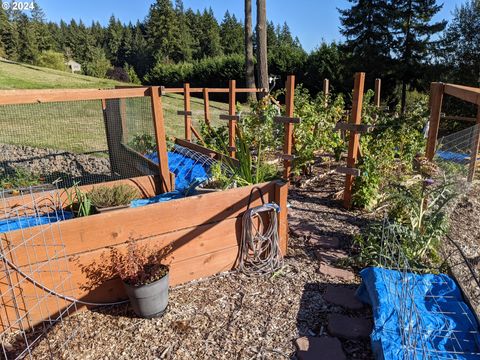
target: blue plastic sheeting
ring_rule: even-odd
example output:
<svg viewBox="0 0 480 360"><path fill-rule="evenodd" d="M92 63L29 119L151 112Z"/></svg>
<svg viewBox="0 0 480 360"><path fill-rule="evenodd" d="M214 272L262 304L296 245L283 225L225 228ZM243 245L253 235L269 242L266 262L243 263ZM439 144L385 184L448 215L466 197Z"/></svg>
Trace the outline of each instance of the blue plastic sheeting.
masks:
<svg viewBox="0 0 480 360"><path fill-rule="evenodd" d="M367 268L360 272L363 281L356 295L364 302L372 306L375 325L371 337L372 348L376 359L413 359L417 360L436 359L460 359L467 360L480 359L480 341L478 324L474 315L463 299L462 295L454 280L445 274L436 275L430 274L420 275L379 268ZM417 344L415 352L412 347L402 345L407 343L412 345Z"/></svg>
<svg viewBox="0 0 480 360"><path fill-rule="evenodd" d="M175 189L183 193L187 193L208 179L210 170L208 165L203 165L195 160L182 154L174 152L168 152L168 156L169 170L175 174ZM158 156L156 152L144 156L158 164Z"/></svg>
<svg viewBox="0 0 480 360"><path fill-rule="evenodd" d="M164 193L148 199L137 199L132 201L130 205L133 208L166 201L183 198L189 195L195 195L195 188L203 182L209 179L210 175L209 174L210 170L209 165L200 163L189 157L179 153L173 152L168 152L169 171L175 173L175 191ZM156 152L154 153L144 155L149 159L158 164L158 156Z"/></svg>
<svg viewBox="0 0 480 360"><path fill-rule="evenodd" d="M459 163L464 163L470 159L470 156L466 154L449 151L445 151L439 150L436 153L437 156L446 161L451 161Z"/></svg>
<svg viewBox="0 0 480 360"><path fill-rule="evenodd" d="M134 208L161 202L165 202L176 199L185 198L186 195L182 192L176 190L174 191L158 195L157 196L146 199L138 199L131 201L130 206L130 207Z"/></svg>
<svg viewBox="0 0 480 360"><path fill-rule="evenodd" d="M52 213L40 216L23 217L15 218L11 218L0 221L0 233L5 233L11 231L28 228L35 226L48 224L57 222L58 221L67 220L73 218L73 214L70 212L62 211L52 212Z"/></svg>

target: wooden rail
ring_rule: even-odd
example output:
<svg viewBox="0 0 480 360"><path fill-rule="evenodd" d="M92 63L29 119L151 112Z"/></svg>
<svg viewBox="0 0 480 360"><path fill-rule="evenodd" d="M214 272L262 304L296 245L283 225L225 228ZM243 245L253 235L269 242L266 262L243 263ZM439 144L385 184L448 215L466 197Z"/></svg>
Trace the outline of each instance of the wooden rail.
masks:
<svg viewBox="0 0 480 360"><path fill-rule="evenodd" d="M474 120L478 127L480 127L480 88L477 88L453 84L434 82L430 88L430 106L429 129L426 150L426 156L431 162L435 154L439 128L441 119L448 119L464 121L472 121L473 118L445 116L442 113L442 109L443 99L445 95L451 96L476 105L477 107L477 116ZM467 181L472 182L476 172L478 152L480 144L480 131L476 130L472 138L470 162Z"/></svg>

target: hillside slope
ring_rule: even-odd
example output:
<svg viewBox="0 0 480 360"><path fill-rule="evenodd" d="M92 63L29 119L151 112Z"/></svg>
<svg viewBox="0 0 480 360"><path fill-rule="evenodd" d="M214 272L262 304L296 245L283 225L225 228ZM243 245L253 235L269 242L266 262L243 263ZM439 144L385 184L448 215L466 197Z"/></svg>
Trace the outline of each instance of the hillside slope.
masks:
<svg viewBox="0 0 480 360"><path fill-rule="evenodd" d="M26 64L16 63L4 60L0 60L0 89L37 89L60 88L111 88L120 83L109 79L101 79L84 75L72 74L68 72L60 71Z"/></svg>

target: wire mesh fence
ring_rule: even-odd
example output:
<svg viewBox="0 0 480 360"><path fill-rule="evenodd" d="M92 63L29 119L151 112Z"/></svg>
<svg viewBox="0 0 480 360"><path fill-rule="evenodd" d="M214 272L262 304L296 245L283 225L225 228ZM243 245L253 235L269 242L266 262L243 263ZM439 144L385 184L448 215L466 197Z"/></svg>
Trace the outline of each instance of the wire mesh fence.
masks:
<svg viewBox="0 0 480 360"><path fill-rule="evenodd" d="M155 173L155 168L139 155L134 148L135 142L141 134L149 134L149 146L156 147L150 96L137 98L54 102L0 106L0 181L3 188L34 185L61 181L64 187L77 183L81 185Z"/></svg>
<svg viewBox="0 0 480 360"><path fill-rule="evenodd" d="M75 319L67 317L77 310L77 304L57 296L53 292L70 296L73 291L72 279L68 267L69 263L59 223L70 216L63 211L59 190L55 189L40 194L33 188L21 190L0 190L0 302L0 331L1 353L5 359L44 358L64 358L68 352L67 343L77 333L70 330L66 331L63 325ZM50 291L34 285L35 281L46 284ZM56 341L51 341L48 337L53 327ZM36 347L41 347L41 356L35 355ZM69 329L80 329L79 325L73 326L69 325Z"/></svg>
<svg viewBox="0 0 480 360"><path fill-rule="evenodd" d="M434 160L438 163L443 170L452 177L459 180L462 178L467 178L471 170L472 158L476 157L479 160L478 148L475 150L476 139L478 139L480 129L480 125L476 125L445 136L439 139Z"/></svg>

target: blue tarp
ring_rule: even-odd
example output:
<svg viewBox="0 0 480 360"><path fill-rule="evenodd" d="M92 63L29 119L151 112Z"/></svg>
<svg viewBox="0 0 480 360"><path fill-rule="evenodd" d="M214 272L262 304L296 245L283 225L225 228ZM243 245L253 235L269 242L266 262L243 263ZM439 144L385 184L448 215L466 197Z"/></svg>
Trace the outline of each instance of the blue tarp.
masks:
<svg viewBox="0 0 480 360"><path fill-rule="evenodd" d="M465 302L457 285L453 279L444 274L436 275L430 274L420 275L379 268L368 268L361 271L362 284L356 293L359 299L372 306L374 321L374 327L371 337L372 349L376 358L389 360L406 359L424 360L429 359L460 359L467 360L480 359L480 338L478 333L479 329L476 318ZM417 352L407 350L402 345L406 341L412 345L417 344Z"/></svg>
<svg viewBox="0 0 480 360"><path fill-rule="evenodd" d="M0 233L5 233L11 231L28 228L30 227L47 224L54 223L58 221L65 220L73 218L73 214L71 212L63 211L58 211L47 214L39 216L33 217L24 217L5 219L0 221Z"/></svg>
<svg viewBox="0 0 480 360"><path fill-rule="evenodd" d="M437 150L436 155L442 159L447 161L451 161L459 163L463 163L467 162L470 158L470 156L466 154L449 151Z"/></svg>
<svg viewBox="0 0 480 360"><path fill-rule="evenodd" d="M168 152L168 156L169 170L175 174L175 191L164 193L148 199L138 199L131 202L131 207L138 207L160 202L164 202L185 197L188 195L194 195L196 187L205 181L209 179L210 175L209 176L210 169L208 164L203 164L185 155L174 152ZM156 152L154 153L144 155L149 159L158 164L158 156Z"/></svg>

